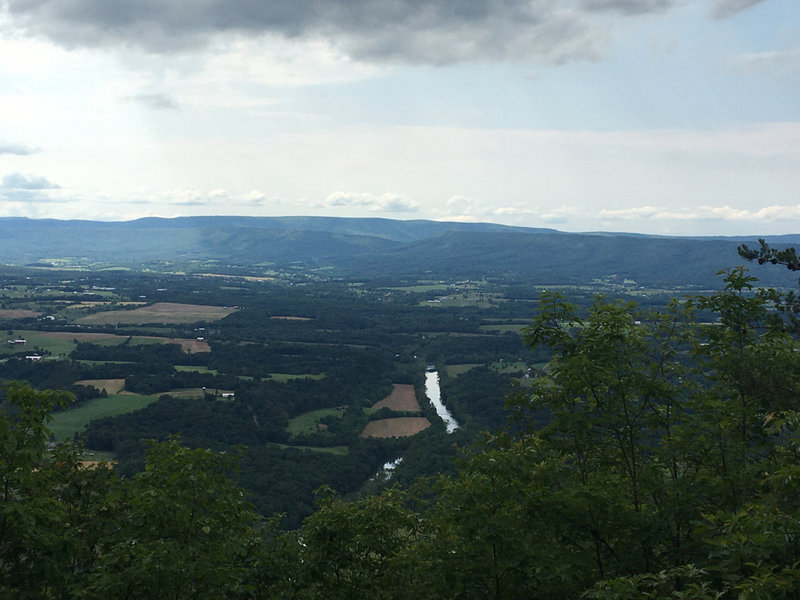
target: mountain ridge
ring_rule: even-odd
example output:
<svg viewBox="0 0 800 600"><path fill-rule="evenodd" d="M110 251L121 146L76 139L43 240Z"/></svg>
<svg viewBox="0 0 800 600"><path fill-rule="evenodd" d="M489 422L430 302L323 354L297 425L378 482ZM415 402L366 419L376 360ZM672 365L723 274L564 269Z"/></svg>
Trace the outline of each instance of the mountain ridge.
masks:
<svg viewBox="0 0 800 600"><path fill-rule="evenodd" d="M0 217L0 262L11 265L43 265L62 260L93 265L158 269L165 265L189 267L195 263L214 262L222 269L235 267L255 272L269 268L326 268L329 276L349 278L418 278L424 276L438 279L495 277L529 283L578 284L606 279L629 280L653 286L717 286L717 271L742 262L735 250L740 243L755 244L760 236L698 237L595 232L571 233L551 229L519 227L497 224L415 220L405 221L379 218L210 216L206 217L149 218L114 222ZM795 286L795 279L775 268L758 270L757 274L768 285ZM774 245L800 244L800 235L762 236Z"/></svg>

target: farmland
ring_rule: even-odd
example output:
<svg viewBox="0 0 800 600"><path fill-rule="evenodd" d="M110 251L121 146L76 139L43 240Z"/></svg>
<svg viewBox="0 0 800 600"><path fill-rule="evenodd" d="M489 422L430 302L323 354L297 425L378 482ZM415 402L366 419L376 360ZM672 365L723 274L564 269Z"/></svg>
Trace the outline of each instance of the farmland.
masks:
<svg viewBox="0 0 800 600"><path fill-rule="evenodd" d="M368 438L392 438L409 437L421 432L431 426L431 422L427 418L421 417L395 417L397 418L382 419L371 421L366 426L361 435Z"/></svg>
<svg viewBox="0 0 800 600"><path fill-rule="evenodd" d="M108 333L71 332L53 331L39 331L27 329L12 331L11 339L17 338L26 340L23 346L15 346L8 344L0 346L0 353L12 353L21 349L27 351L45 352L55 356L66 356L75 349L78 343L86 342L102 346L118 346L124 344L138 345L151 344L178 344L185 353L209 352L210 348L207 342L188 338L172 338L136 335L126 336Z"/></svg>
<svg viewBox="0 0 800 600"><path fill-rule="evenodd" d="M149 323L188 324L202 321L209 322L220 320L235 312L235 308L186 304L170 302L159 302L154 304L129 310L118 310L104 311L77 318L76 322L85 325L141 325Z"/></svg>
<svg viewBox="0 0 800 600"><path fill-rule="evenodd" d="M36 311L25 309L0 309L0 319L9 319L9 320L30 318L37 317L41 315L41 313Z"/></svg>
<svg viewBox="0 0 800 600"><path fill-rule="evenodd" d="M311 411L298 416L290 420L287 427L287 431L294 436L302 434L314 433L320 430L321 424L321 420L326 417L340 417L343 411L339 409L318 409L320 410Z"/></svg>
<svg viewBox="0 0 800 600"><path fill-rule="evenodd" d="M142 465L144 448L140 440L178 435L185 445L228 451L243 446L241 480L261 511L287 513L287 524L297 524L313 504L313 490L325 483L346 494L358 494L386 461L405 457L393 475L399 482L449 469L455 445L469 445L480 428L497 428L505 422L504 395L529 367L546 362L547 355L530 353L523 345L519 331L535 312L535 291L514 290L513 301L499 282L410 280L396 283L364 280L340 282L326 280L322 271L298 269L284 279L119 272L74 272L45 270L0 273L0 298L9 312L0 313L0 327L12 341L25 339L25 343L0 345L0 378L24 380L39 388L67 389L77 396L74 407L53 413L52 431L55 441L77 438L92 452L106 452L122 473L131 474ZM416 390L424 389L424 371L432 364L441 373L441 396L462 427L450 435L429 403L418 401ZM43 358L27 360L32 352Z"/></svg>
<svg viewBox="0 0 800 600"><path fill-rule="evenodd" d="M75 433L82 431L91 420L103 417L111 417L128 413L146 407L157 399L156 395L147 396L132 394L111 394L104 398L98 398L78 407L54 413L53 420L49 426L55 440L59 441L72 438Z"/></svg>
<svg viewBox="0 0 800 600"><path fill-rule="evenodd" d="M393 411L419 411L420 407L416 397L414 386L412 385L393 384L393 390L391 394L375 404L371 407L375 410L386 407Z"/></svg>

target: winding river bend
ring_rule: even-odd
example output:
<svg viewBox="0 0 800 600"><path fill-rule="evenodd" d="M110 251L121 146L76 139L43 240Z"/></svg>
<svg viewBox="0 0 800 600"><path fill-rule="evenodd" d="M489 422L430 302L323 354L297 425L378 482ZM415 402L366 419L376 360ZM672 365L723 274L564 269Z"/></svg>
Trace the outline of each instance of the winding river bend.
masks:
<svg viewBox="0 0 800 600"><path fill-rule="evenodd" d="M459 426L453 416L444 405L441 400L441 393L439 383L439 376L437 371L426 371L425 376L425 391L426 395L435 409L438 415L445 423L447 433L451 433L456 430Z"/></svg>

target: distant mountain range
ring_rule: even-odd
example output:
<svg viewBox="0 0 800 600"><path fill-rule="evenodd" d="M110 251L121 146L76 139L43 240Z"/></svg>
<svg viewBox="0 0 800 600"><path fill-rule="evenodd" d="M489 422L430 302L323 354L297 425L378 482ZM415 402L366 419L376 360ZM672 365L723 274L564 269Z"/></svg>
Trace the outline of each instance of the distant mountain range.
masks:
<svg viewBox="0 0 800 600"><path fill-rule="evenodd" d="M499 224L318 217L219 217L148 218L125 222L70 221L0 218L0 263L9 265L54 264L185 269L212 261L223 271L233 268L251 271L296 267L325 269L331 276L348 278L463 279L492 278L537 284L582 284L595 280L632 281L649 286L719 286L717 271L742 262L735 249L742 243L757 245L757 236L729 237L670 237L598 232L576 234L547 229L504 226ZM751 266L752 271L768 285L794 285L797 277L779 268ZM799 235L766 237L775 246L800 244Z"/></svg>

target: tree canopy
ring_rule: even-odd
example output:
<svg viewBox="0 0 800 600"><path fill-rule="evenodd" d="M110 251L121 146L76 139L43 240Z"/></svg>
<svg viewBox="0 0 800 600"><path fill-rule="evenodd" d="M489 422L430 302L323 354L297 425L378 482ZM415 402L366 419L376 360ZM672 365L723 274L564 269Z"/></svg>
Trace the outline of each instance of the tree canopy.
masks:
<svg viewBox="0 0 800 600"><path fill-rule="evenodd" d="M535 318L523 335L528 346L550 348L553 357L530 386L518 386L507 401L513 425L460 452L454 472L356 499L345 499L326 488L317 493L317 510L296 530L278 533L273 522L258 515L229 475L236 470L236 456L185 448L174 438L150 445L145 471L126 479L107 468L84 468L73 445L47 448L47 413L67 396L8 384L0 410L0 596L39 598L434 598L438 599L587 598L800 598L800 348L785 313L776 309L773 292L756 288L756 280L740 267L725 272L725 288L713 295L677 299L658 313L602 296L583 310L558 293L544 292Z"/></svg>

